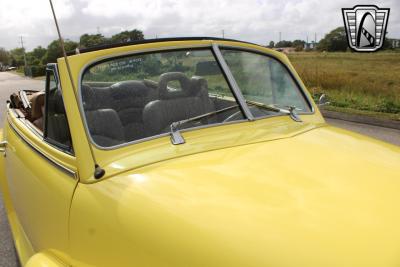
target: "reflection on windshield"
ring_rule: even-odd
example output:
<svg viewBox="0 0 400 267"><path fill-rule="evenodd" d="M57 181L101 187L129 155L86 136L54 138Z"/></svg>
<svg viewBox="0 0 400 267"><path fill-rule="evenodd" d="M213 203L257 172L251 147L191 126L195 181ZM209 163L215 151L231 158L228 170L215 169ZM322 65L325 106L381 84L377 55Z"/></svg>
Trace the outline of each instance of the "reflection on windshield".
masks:
<svg viewBox="0 0 400 267"><path fill-rule="evenodd" d="M221 49L223 55L243 95L246 100L261 103L268 106L280 107L286 109L290 107L294 107L300 112L309 112L310 110L305 100L295 82L284 66L276 60L267 56L251 52L235 50ZM253 110L253 116L258 117L263 116L261 112Z"/></svg>
<svg viewBox="0 0 400 267"><path fill-rule="evenodd" d="M170 132L170 127L172 123L186 120L207 114L214 114L209 116L205 116L193 123L184 123L179 126L182 128L220 123L228 120L238 120L244 118L240 110L231 108L227 109L223 112L216 112L226 108L238 105L210 49L201 50L186 50L152 53L122 57L104 61L89 68L85 71L82 82L81 92L86 121L93 141L99 146L108 147L125 143Z"/></svg>

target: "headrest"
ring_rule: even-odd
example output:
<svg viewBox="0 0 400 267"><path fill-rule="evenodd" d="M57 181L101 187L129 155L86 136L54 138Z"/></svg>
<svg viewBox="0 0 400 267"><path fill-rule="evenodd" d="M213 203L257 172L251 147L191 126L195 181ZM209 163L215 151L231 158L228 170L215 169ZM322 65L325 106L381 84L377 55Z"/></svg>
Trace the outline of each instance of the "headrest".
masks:
<svg viewBox="0 0 400 267"><path fill-rule="evenodd" d="M133 96L138 97L143 97L147 96L149 92L149 88L145 86L143 82L135 80L130 80L132 81L122 81L114 84L109 88L113 89L111 95L112 95L114 99L124 99L133 95Z"/></svg>
<svg viewBox="0 0 400 267"><path fill-rule="evenodd" d="M43 116L42 109L43 105L44 107L45 97L45 93L44 91L40 91L40 92L35 93L32 95L31 102L31 108L32 106L31 113L31 119L34 120L35 120L42 117Z"/></svg>
<svg viewBox="0 0 400 267"><path fill-rule="evenodd" d="M193 76L190 80L193 93L197 96L208 96L208 84L206 79L200 76Z"/></svg>
<svg viewBox="0 0 400 267"><path fill-rule="evenodd" d="M180 97L186 97L191 95L192 94L190 81L187 76L183 73L179 72L167 72L169 73L164 73L160 76L159 85L159 93L160 99L168 99ZM172 81L176 81L180 82L181 90L172 91L168 89L168 83Z"/></svg>

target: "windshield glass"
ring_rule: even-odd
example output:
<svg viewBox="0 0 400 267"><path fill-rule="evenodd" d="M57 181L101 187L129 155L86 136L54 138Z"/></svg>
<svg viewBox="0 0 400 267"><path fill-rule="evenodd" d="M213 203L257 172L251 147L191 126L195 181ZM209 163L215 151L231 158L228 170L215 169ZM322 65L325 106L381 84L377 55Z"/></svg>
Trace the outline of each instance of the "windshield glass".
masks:
<svg viewBox="0 0 400 267"><path fill-rule="evenodd" d="M109 147L169 132L172 123L209 113L209 115L180 125L180 129L213 124L243 119L243 115L210 48L201 50L185 50L158 52L127 56L104 60L86 69L82 79L81 94L86 121L91 137L96 144L102 147Z"/></svg>
<svg viewBox="0 0 400 267"><path fill-rule="evenodd" d="M273 58L263 55L251 52L227 49L221 49L222 54L234 77L244 97L248 102L249 108L255 118L274 114L271 110L265 109L263 105L273 106L281 108L296 107L296 112L309 112L310 109L306 102L297 85L288 71L281 63ZM264 104L262 105L251 105L251 103L258 103Z"/></svg>

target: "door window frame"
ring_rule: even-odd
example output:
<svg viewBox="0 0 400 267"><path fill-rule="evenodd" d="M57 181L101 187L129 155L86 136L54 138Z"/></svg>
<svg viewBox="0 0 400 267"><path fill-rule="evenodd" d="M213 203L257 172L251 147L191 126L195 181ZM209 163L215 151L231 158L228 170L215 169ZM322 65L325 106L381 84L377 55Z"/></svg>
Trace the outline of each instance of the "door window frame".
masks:
<svg viewBox="0 0 400 267"><path fill-rule="evenodd" d="M66 112L65 113L68 130L70 134L69 135L71 146L69 147L57 141L52 139L47 136L48 122L47 118L48 114L48 99L50 88L50 76L53 75L56 84L57 90L61 91L62 102L65 110L65 103L62 94L62 90L58 74L58 69L56 63L46 65L45 100L45 110L43 116L44 122L43 137L43 141L55 148L67 154L74 155L74 153L71 135L69 124Z"/></svg>

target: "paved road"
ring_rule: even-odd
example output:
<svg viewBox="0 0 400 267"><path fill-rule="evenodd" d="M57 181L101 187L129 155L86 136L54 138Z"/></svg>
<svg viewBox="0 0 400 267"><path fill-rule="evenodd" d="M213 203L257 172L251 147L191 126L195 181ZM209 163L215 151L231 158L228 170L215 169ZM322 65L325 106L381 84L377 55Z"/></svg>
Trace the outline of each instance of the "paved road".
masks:
<svg viewBox="0 0 400 267"><path fill-rule="evenodd" d="M44 89L44 82L36 80L26 79L11 73L0 72L0 123L3 124L4 117L5 103L11 93L23 89ZM338 120L330 119L326 121L335 126L344 128L380 139L400 146L400 130L391 129L374 126L366 125ZM2 199L0 199L0 267L12 267L16 266L15 256L13 248L13 243L3 206Z"/></svg>
<svg viewBox="0 0 400 267"><path fill-rule="evenodd" d="M0 121L2 125L4 117L4 113L6 105L6 100L8 100L10 95L14 92L21 90L26 90L30 89L35 90L39 90L44 89L44 81L39 80L27 79L13 73L7 72L0 72Z"/></svg>
<svg viewBox="0 0 400 267"><path fill-rule="evenodd" d="M338 127L343 128L359 133L370 136L374 138L378 139L400 146L400 130L395 129L387 128L371 125L362 124L358 123L345 121L334 119L326 119L327 122L332 125Z"/></svg>

